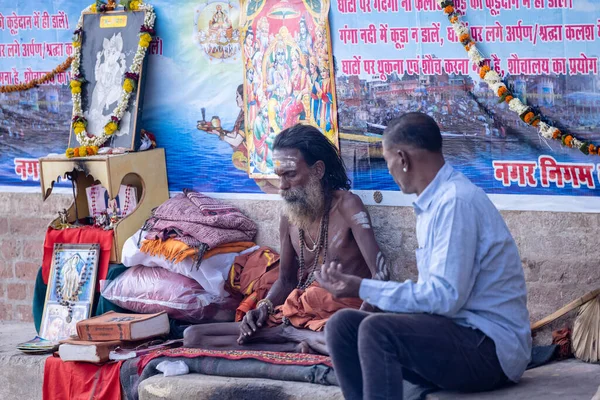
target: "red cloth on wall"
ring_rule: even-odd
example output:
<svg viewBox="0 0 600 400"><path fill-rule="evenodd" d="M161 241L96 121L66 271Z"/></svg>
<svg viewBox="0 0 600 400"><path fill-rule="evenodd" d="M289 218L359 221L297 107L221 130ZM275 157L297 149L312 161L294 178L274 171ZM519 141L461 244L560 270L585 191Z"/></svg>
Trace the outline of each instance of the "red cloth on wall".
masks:
<svg viewBox="0 0 600 400"><path fill-rule="evenodd" d="M51 356L46 359L44 370L43 387L43 400L121 400L121 387L119 378L121 365L123 361L100 365L82 362L64 362L58 357Z"/></svg>
<svg viewBox="0 0 600 400"><path fill-rule="evenodd" d="M44 283L48 284L53 255L54 243L83 244L91 244L96 243L100 244L100 253L97 282L97 286L99 289L99 281L105 279L108 269L113 241L113 231L90 226L86 226L78 228L73 228L58 230L49 227L46 234L44 245L44 252L42 266L42 274Z"/></svg>

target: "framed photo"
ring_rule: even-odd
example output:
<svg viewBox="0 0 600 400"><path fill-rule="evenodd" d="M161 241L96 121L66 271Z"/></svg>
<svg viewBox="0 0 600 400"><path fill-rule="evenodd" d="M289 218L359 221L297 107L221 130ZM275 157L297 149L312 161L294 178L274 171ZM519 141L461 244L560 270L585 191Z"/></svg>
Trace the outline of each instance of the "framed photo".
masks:
<svg viewBox="0 0 600 400"><path fill-rule="evenodd" d="M88 124L87 129L88 134L101 134L114 113L120 100L125 73L129 71L138 47L140 27L144 24L145 11L116 11L103 13L83 13L83 34L82 38L80 73L87 82L81 94L82 108ZM133 151L139 148L141 127L138 123L141 119L144 81L144 72L148 57L144 57L137 87L133 91L129 105L120 123L120 129L106 142L106 146L126 148ZM71 127L69 147L78 146L76 135Z"/></svg>
<svg viewBox="0 0 600 400"><path fill-rule="evenodd" d="M56 243L54 247L53 256L39 337L55 342L65 339L76 333L76 323L90 317L95 291L100 249L99 244L64 244Z"/></svg>

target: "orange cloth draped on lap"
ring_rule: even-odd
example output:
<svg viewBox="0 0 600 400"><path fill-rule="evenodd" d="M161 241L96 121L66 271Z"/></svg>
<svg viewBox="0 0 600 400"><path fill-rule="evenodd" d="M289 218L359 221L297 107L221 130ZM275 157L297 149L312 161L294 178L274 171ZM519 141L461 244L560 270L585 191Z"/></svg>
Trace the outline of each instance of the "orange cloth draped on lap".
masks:
<svg viewBox="0 0 600 400"><path fill-rule="evenodd" d="M300 329L305 328L315 331L322 331L328 319L337 311L341 309L348 308L359 309L362 304L362 300L358 298L349 298L335 299L331 293L321 287L314 281L306 290L294 289L287 298L283 305L276 307L274 314L270 316L269 323L270 326L281 324L284 316L288 319L293 326Z"/></svg>
<svg viewBox="0 0 600 400"><path fill-rule="evenodd" d="M81 399L100 400L121 400L120 368L123 361L100 365L83 362L63 362L59 357L51 356L46 359L44 370L43 387L43 400L50 400Z"/></svg>

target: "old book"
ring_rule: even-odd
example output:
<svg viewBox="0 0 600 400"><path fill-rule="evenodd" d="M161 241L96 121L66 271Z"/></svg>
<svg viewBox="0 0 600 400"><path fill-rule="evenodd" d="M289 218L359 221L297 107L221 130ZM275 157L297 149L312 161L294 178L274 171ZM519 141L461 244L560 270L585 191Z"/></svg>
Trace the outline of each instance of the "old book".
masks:
<svg viewBox="0 0 600 400"><path fill-rule="evenodd" d="M101 363L109 361L109 353L113 350L124 343L119 340L98 342L96 341L86 341L78 339L67 339L60 342L59 351L60 358L64 361L72 361L96 363Z"/></svg>
<svg viewBox="0 0 600 400"><path fill-rule="evenodd" d="M107 341L116 340L135 341L165 335L169 333L169 324L168 315L164 312L153 314L132 314L118 313L111 311L102 315L78 322L76 326L79 338L91 341Z"/></svg>
<svg viewBox="0 0 600 400"><path fill-rule="evenodd" d="M110 360L125 360L145 355L154 351L164 349L181 347L183 344L182 338L177 340L171 340L154 344L154 341L148 342L139 346L132 346L131 342L125 343L111 351L109 355Z"/></svg>

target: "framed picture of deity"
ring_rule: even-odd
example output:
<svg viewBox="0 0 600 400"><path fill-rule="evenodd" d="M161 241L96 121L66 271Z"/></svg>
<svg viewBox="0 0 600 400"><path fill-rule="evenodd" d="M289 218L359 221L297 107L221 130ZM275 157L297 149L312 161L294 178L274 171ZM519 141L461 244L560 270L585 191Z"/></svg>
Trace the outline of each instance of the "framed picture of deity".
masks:
<svg viewBox="0 0 600 400"><path fill-rule="evenodd" d="M140 141L142 107L147 59L146 54L156 42L150 42L152 36L143 36L146 31L153 32L152 28L145 28L148 24L147 16L148 10L138 11L83 12L73 40L80 45L75 46L71 86L73 94L73 120L69 142L69 147L76 147L84 144L101 146L98 142L92 143L94 139L102 139L104 147L121 148L132 151L139 149ZM81 132L85 124L86 143L82 143ZM77 85L81 88L73 93L73 85ZM77 127L77 121L83 121L82 125Z"/></svg>
<svg viewBox="0 0 600 400"><path fill-rule="evenodd" d="M99 244L64 244L58 243L54 245L53 255L39 336L47 340L56 342L76 334L76 323L90 317L95 291L100 249Z"/></svg>
<svg viewBox="0 0 600 400"><path fill-rule="evenodd" d="M289 0L285 1L265 0L250 0L241 2L244 25L242 29L242 56L244 64L244 104L246 143L250 178L275 178L272 156L272 148L275 137L283 130L299 123L307 123L315 126L338 147L338 133L335 85L330 33L328 21L329 0Z"/></svg>

